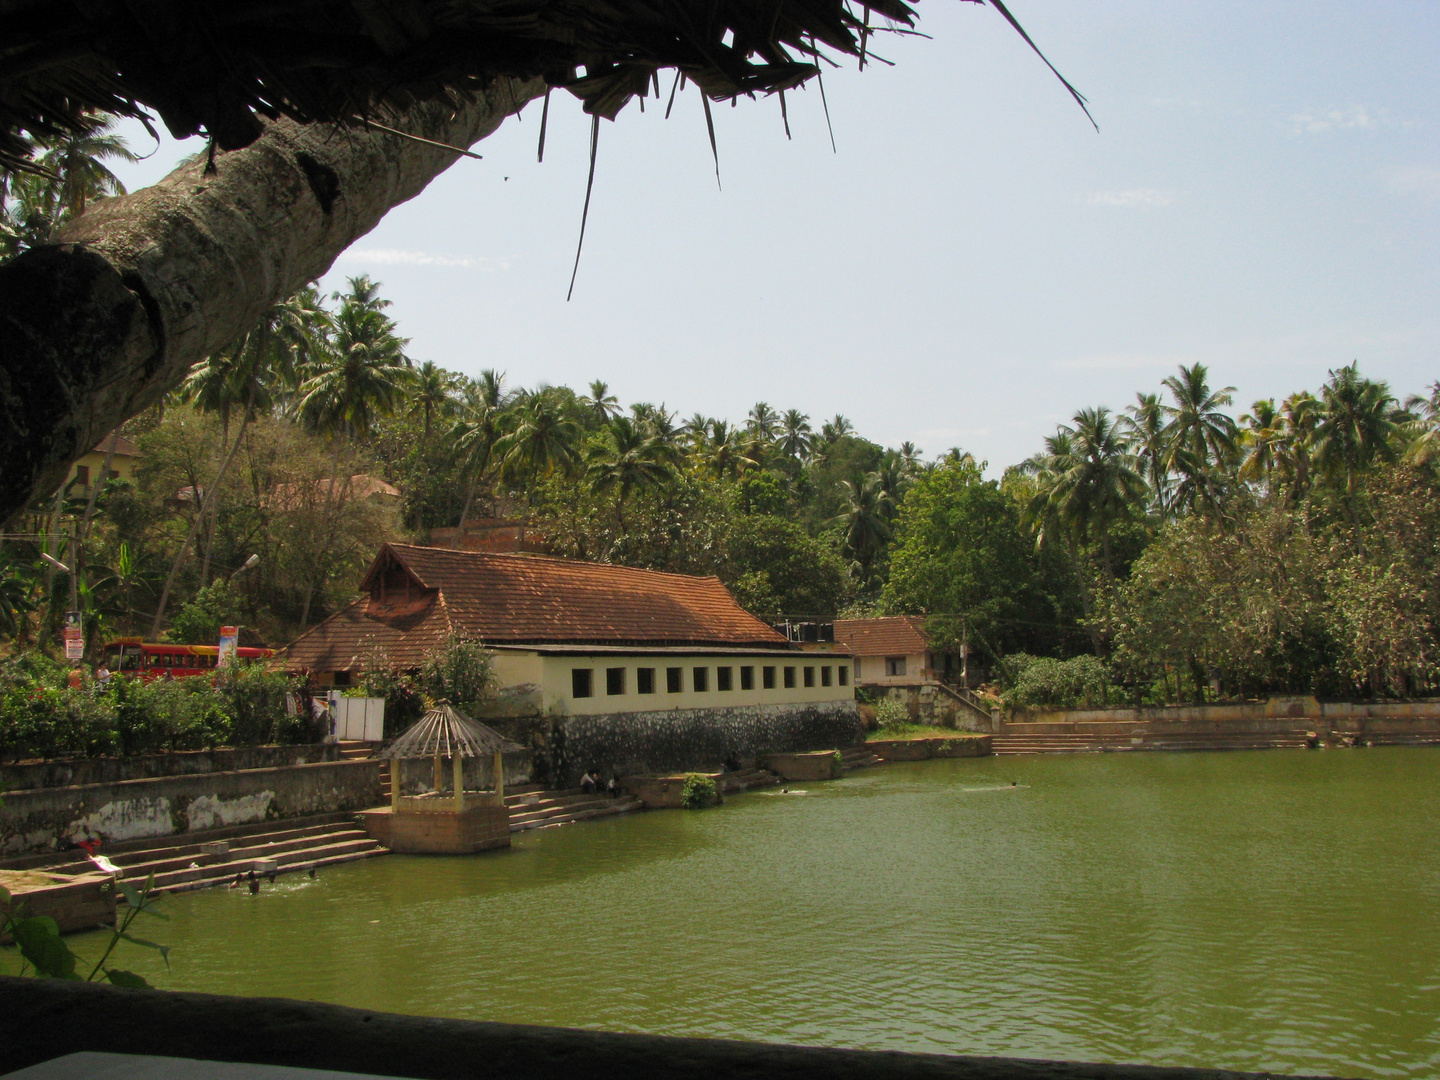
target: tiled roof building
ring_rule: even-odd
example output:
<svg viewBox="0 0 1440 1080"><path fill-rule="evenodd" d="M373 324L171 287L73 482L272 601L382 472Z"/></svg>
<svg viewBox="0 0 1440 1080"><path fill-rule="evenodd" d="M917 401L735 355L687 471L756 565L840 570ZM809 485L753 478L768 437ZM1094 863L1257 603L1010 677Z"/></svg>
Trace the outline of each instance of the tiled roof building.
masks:
<svg viewBox="0 0 1440 1080"><path fill-rule="evenodd" d="M359 586L366 595L298 638L283 654L291 665L317 671L351 671L363 667L367 657L379 650L393 667L416 667L450 634L489 645L569 645L786 649L786 639L738 605L717 578L691 576L519 554L496 554L387 543Z"/></svg>

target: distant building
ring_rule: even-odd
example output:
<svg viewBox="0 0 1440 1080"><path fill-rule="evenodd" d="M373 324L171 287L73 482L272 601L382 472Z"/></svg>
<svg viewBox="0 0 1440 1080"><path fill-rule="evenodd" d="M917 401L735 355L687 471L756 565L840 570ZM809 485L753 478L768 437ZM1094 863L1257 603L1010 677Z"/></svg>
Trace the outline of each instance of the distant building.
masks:
<svg viewBox="0 0 1440 1080"><path fill-rule="evenodd" d="M307 482L278 484L271 491L270 504L282 509L296 509L308 505L320 506L337 499L343 501L369 500L398 507L404 498L399 489L377 477L362 473L338 480L338 492L333 496L329 477ZM181 489L191 491L190 498L194 498L193 489Z"/></svg>
<svg viewBox="0 0 1440 1080"><path fill-rule="evenodd" d="M84 455L72 467L65 483L71 497L86 498L90 495L92 484L102 485L106 479L132 479L141 456L140 451L129 439L116 432L108 436ZM108 475L104 473L107 455L110 459Z"/></svg>
<svg viewBox="0 0 1440 1080"><path fill-rule="evenodd" d="M832 748L856 741L859 731L849 656L805 652L739 606L718 579L519 554L495 554L387 543L359 585L365 595L297 639L282 654L293 668L305 669L322 685L348 685L371 664L413 670L452 635L490 648L501 692L487 723L499 716L532 720L530 743L541 743L546 771L554 783L568 783L590 768L619 772L696 767L755 756L758 752Z"/></svg>
<svg viewBox="0 0 1440 1080"><path fill-rule="evenodd" d="M934 650L924 616L898 616L834 621L835 649L852 655L854 684L875 697L890 697L905 703L915 719L953 725L972 725L978 719L988 722L986 711L966 690L981 676L974 657L966 657L963 645L958 651Z"/></svg>
<svg viewBox="0 0 1440 1080"><path fill-rule="evenodd" d="M923 616L895 616L878 618L838 620L834 623L834 640L854 657L856 683L864 685L891 686L913 685L929 681L961 682L964 666L960 652L937 652L933 650Z"/></svg>

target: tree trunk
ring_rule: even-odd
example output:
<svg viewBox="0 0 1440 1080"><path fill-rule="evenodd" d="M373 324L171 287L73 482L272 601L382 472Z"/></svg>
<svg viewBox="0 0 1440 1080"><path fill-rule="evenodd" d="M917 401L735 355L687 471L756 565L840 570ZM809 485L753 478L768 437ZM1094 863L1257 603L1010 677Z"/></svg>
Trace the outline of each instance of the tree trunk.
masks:
<svg viewBox="0 0 1440 1080"><path fill-rule="evenodd" d="M0 462L0 523L6 523L37 497L61 484L71 463L122 422L154 403L181 381L191 365L238 340L272 306L327 271L337 256L377 224L391 207L412 198L460 155L433 142L466 147L496 130L507 114L543 92L543 82L501 79L459 112L439 104L418 105L402 114L382 117L387 125L433 141L423 142L374 130L274 121L250 148L216 155L217 172L206 174L203 157L185 164L156 186L100 201L61 230L55 244L28 251L0 266Z"/></svg>
<svg viewBox="0 0 1440 1080"><path fill-rule="evenodd" d="M189 549L194 542L210 508L211 500L218 497L218 487L223 480L233 457L243 440L250 418L248 406L234 444L228 450L218 469L214 483L204 493L189 531L178 552L163 587L152 623L150 638L153 642L157 638L170 593L179 571L185 560Z"/></svg>

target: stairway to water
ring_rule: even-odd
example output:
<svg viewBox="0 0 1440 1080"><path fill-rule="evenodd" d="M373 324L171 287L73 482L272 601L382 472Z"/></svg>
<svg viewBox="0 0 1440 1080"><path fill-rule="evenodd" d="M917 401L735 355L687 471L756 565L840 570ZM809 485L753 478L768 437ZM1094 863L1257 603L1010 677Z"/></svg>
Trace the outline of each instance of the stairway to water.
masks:
<svg viewBox="0 0 1440 1080"><path fill-rule="evenodd" d="M1302 748L1307 745L1306 733L1302 731L1262 732L1222 732L1142 732L1134 734L1123 733L1069 732L1051 733L1007 732L992 736L994 753L998 755L1020 754L1149 751L1176 751Z"/></svg>
<svg viewBox="0 0 1440 1080"><path fill-rule="evenodd" d="M177 836L113 843L98 852L120 869L120 880L140 887L153 872L155 890L179 892L224 884L253 870L264 875L304 871L389 853L355 823L353 814L341 812L288 820L192 832ZM93 872L96 868L82 850L76 850L12 858L0 862L0 869L25 869L68 875ZM224 841L229 851L216 854L213 844Z"/></svg>

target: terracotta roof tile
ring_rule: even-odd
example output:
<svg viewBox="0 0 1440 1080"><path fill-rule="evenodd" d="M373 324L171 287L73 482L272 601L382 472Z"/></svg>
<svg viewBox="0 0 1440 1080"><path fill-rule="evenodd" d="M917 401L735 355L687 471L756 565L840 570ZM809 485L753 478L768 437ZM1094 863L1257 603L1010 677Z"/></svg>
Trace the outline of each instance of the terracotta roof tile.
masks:
<svg viewBox="0 0 1440 1080"><path fill-rule="evenodd" d="M922 654L929 649L929 640L925 628L925 618L917 616L898 616L867 619L837 620L834 624L836 644L845 646L855 656L893 656Z"/></svg>
<svg viewBox="0 0 1440 1080"><path fill-rule="evenodd" d="M91 452L101 454L108 453L113 442L115 456L136 458L140 456L140 452L133 442L117 432L112 432L93 448Z"/></svg>
<svg viewBox="0 0 1440 1080"><path fill-rule="evenodd" d="M740 607L718 579L520 554L503 554L392 544L384 546L360 586L371 593L296 640L286 652L292 662L317 670L349 670L372 648L383 647L392 665L415 666L452 630L467 639L496 644L571 644L665 646L787 647L786 639ZM409 588L395 582L408 576Z"/></svg>

